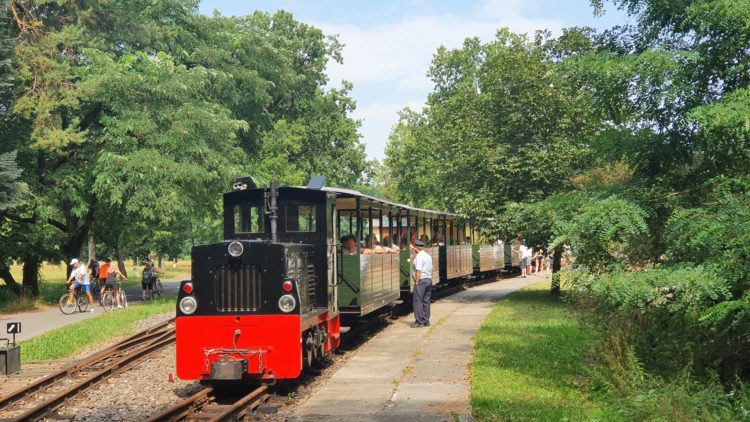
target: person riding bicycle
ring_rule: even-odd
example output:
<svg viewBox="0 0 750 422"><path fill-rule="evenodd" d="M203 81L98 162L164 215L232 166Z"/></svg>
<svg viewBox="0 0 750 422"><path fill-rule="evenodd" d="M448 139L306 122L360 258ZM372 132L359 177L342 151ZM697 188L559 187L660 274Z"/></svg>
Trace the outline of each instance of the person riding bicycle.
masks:
<svg viewBox="0 0 750 422"><path fill-rule="evenodd" d="M121 273L116 265L109 264L107 271L106 283L104 287L102 287L101 292L102 296L103 296L107 287L109 287L112 289L114 297L116 298L117 308L122 309L123 307L121 303L119 291L120 288L118 280L118 276L122 280L127 280L127 278Z"/></svg>
<svg viewBox="0 0 750 422"><path fill-rule="evenodd" d="M73 294L79 287L84 290L88 298L91 307L90 312L94 312L94 301L91 292L91 288L89 276L86 267L83 267L77 258L73 258L70 263L74 268L67 281L70 286L69 290Z"/></svg>
<svg viewBox="0 0 750 422"><path fill-rule="evenodd" d="M142 280L142 297L145 302L148 292L148 297L152 297L152 291L154 283L157 279L157 275L160 271L158 269L148 257L144 263L145 266L143 271Z"/></svg>

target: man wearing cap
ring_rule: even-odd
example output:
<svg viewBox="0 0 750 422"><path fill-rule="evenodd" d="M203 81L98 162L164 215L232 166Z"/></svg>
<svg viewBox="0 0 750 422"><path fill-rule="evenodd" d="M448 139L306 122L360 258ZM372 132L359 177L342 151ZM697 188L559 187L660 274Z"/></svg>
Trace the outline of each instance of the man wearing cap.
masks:
<svg viewBox="0 0 750 422"><path fill-rule="evenodd" d="M413 274L415 282L413 297L413 307L416 321L414 327L422 327L429 326L430 310L430 303L432 287L432 282L431 278L432 270L432 259L430 255L424 251L425 243L420 240L414 240L413 245L416 252L413 262Z"/></svg>
<svg viewBox="0 0 750 422"><path fill-rule="evenodd" d="M67 282L70 286L69 290L72 294L77 287L82 287L86 293L91 307L89 312L94 312L94 303L91 291L90 279L85 267L83 267L78 259L74 258L70 262L74 269L73 269Z"/></svg>

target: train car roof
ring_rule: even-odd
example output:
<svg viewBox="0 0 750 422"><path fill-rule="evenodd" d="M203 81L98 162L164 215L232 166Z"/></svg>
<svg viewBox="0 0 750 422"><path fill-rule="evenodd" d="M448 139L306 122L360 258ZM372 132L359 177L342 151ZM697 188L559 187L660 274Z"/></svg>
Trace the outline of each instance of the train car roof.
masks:
<svg viewBox="0 0 750 422"><path fill-rule="evenodd" d="M433 216L444 216L453 218L457 218L457 215L449 212L426 209L418 208L407 205L394 202L364 194L354 190L341 188L324 186L319 189L313 189L302 186L280 186L279 190L298 190L301 192L327 192L336 194L338 197L349 198L357 198L364 199L373 203L382 205L388 207L395 207ZM253 187L248 189L236 190L224 193L225 198L235 198L243 196L248 192L257 191L261 191L266 188L260 187Z"/></svg>
<svg viewBox="0 0 750 422"><path fill-rule="evenodd" d="M428 214L439 215L443 215L453 217L457 217L457 215L449 212L417 208L403 204L393 202L367 195L355 190L341 188L329 187L325 186L321 190L328 192L335 193L340 196L347 197L357 197L366 199L370 201L389 206L402 208Z"/></svg>

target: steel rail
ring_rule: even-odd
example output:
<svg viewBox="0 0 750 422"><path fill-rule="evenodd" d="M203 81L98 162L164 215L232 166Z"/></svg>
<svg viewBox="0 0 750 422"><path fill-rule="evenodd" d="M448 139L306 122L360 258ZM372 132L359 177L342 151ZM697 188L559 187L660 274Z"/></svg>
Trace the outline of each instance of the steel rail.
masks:
<svg viewBox="0 0 750 422"><path fill-rule="evenodd" d="M100 363L117 355L161 336L167 331L169 325L174 322L174 317L168 321L161 323L137 333L116 344L104 349L59 370L26 386L12 392L0 398L0 411L14 403L26 397L31 394L46 388L54 384L63 379L73 376L80 371Z"/></svg>
<svg viewBox="0 0 750 422"><path fill-rule="evenodd" d="M174 343L175 337L174 331L166 333L161 337L132 352L109 363L107 367L94 373L76 384L65 389L41 403L19 415L14 417L13 420L22 421L40 419L63 404L65 400L84 391L93 385L111 376L126 370L140 363L142 358L166 346Z"/></svg>
<svg viewBox="0 0 750 422"><path fill-rule="evenodd" d="M146 422L167 421L177 421L199 419L202 421L223 421L232 420L240 415L250 407L263 399L264 395L268 388L268 385L262 385L230 404L219 404L214 401L214 396L218 393L211 387L207 387L187 398L177 403L161 412L151 416Z"/></svg>

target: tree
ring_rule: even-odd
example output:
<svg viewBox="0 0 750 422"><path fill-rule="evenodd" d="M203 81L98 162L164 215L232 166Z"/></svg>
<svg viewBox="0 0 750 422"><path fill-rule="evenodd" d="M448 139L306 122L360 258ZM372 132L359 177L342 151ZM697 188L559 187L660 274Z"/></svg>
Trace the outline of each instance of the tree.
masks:
<svg viewBox="0 0 750 422"><path fill-rule="evenodd" d="M117 1L105 3L58 2L10 3L3 11L14 25L5 28L13 41L12 57L13 94L3 98L2 117L16 125L8 144L18 149L19 162L24 165L23 176L34 196L23 216L14 221L13 234L28 232L34 235L17 237L16 251L45 251L43 255L15 256L24 262L24 278L35 286L41 259L67 259L77 255L92 233L122 260L124 248L168 253L193 238L191 227L205 223L207 214L215 211L216 198L237 174L251 173L264 166L263 160L289 142L276 134L301 134L297 154L285 157L290 166L279 166L274 178L285 179L299 171L299 179L321 171L340 184L356 184L366 164L355 121L348 116L355 105L348 96L349 88L324 90L326 62L340 59L340 44L316 28L296 21L286 12L239 17L202 16L193 0Z"/></svg>
<svg viewBox="0 0 750 422"><path fill-rule="evenodd" d="M533 41L504 29L499 31L494 42L483 44L477 39L467 39L462 49L452 50L440 48L434 58L429 74L435 85L422 116L404 112L400 122L394 129L387 152L386 166L391 177L391 191L408 192L412 197L432 206L451 209L470 219L478 221L495 216L508 202L538 199L570 187L568 180L580 166L590 136L602 125L595 120L588 93L567 75L559 57L591 49L586 30L569 30L559 39L553 39L541 32ZM415 164L408 156L415 151L426 152L427 157Z"/></svg>

